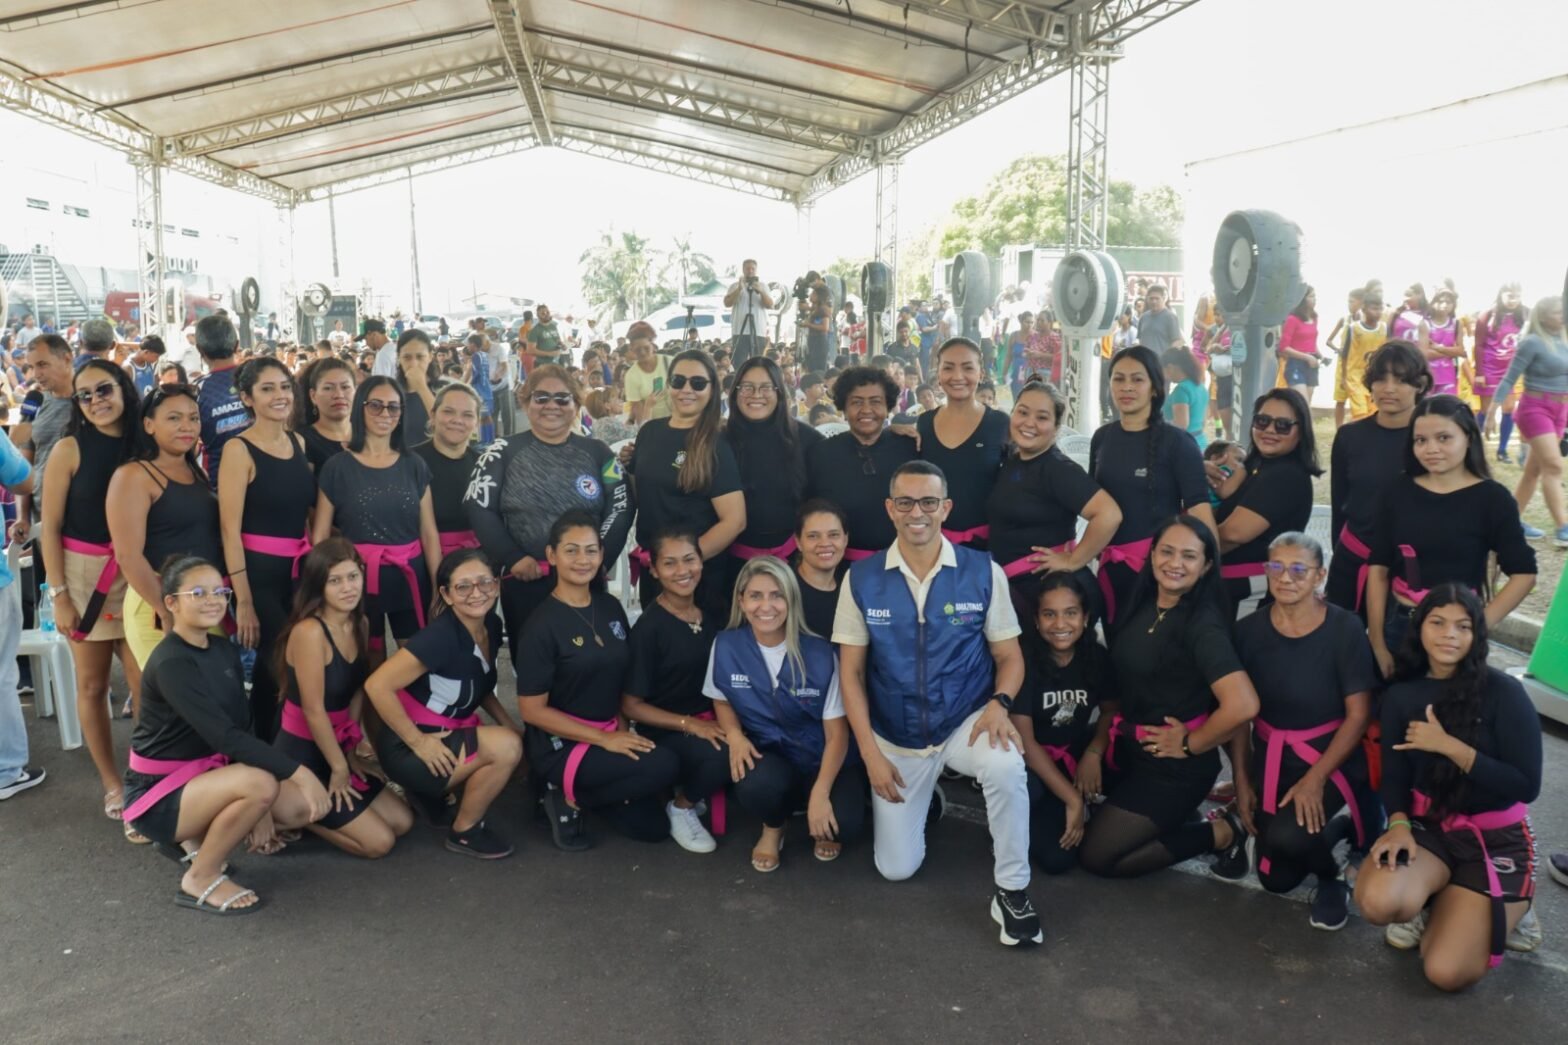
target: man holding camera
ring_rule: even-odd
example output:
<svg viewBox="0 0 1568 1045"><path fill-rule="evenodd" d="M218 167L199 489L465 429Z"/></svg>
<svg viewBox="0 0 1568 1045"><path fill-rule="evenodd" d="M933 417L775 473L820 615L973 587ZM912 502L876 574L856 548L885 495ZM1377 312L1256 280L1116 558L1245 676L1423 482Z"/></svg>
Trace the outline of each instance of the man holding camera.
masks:
<svg viewBox="0 0 1568 1045"><path fill-rule="evenodd" d="M732 308L731 329L733 344L733 360L737 366L746 359L763 354L766 348L767 310L773 308L775 304L766 286L757 276L757 262L753 259L745 259L742 264L742 276L728 291L723 299L725 306Z"/></svg>

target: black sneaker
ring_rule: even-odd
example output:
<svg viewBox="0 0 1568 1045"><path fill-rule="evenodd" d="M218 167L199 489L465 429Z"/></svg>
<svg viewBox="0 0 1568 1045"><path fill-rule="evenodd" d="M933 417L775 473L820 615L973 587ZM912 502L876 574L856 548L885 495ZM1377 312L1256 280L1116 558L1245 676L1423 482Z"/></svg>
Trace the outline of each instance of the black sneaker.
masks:
<svg viewBox="0 0 1568 1045"><path fill-rule="evenodd" d="M991 906L991 916L1001 929L999 937L1001 943L1008 946L1015 946L1021 943L1038 944L1044 939L1039 917L1032 905L1031 900L1026 890L1007 890L998 888L994 894Z"/></svg>
<svg viewBox="0 0 1568 1045"><path fill-rule="evenodd" d="M13 782L0 788L0 800L4 800L40 784L46 779L46 771L41 768L24 767L20 776Z"/></svg>
<svg viewBox="0 0 1568 1045"><path fill-rule="evenodd" d="M1310 909L1309 924L1314 928L1327 931L1339 931L1348 921L1349 887L1342 877L1329 881L1319 881Z"/></svg>
<svg viewBox="0 0 1568 1045"><path fill-rule="evenodd" d="M412 806L421 812L430 826L440 830L450 830L455 819L457 806L452 795L432 796L422 795L406 791L405 796L410 802Z"/></svg>
<svg viewBox="0 0 1568 1045"><path fill-rule="evenodd" d="M453 830L449 832L444 846L450 851L480 859L489 860L501 859L512 854L514 850L512 846L495 833L488 830L482 820L463 833Z"/></svg>
<svg viewBox="0 0 1568 1045"><path fill-rule="evenodd" d="M927 811L926 822L927 826L933 826L945 817L949 803L942 784L938 783L934 786L930 804Z"/></svg>
<svg viewBox="0 0 1568 1045"><path fill-rule="evenodd" d="M570 806L561 791L552 787L546 790L543 803L546 816L550 824L553 841L559 849L569 852L579 852L591 848L592 844L584 828L581 811Z"/></svg>
<svg viewBox="0 0 1568 1045"><path fill-rule="evenodd" d="M1235 811L1227 811L1223 816L1232 829L1233 837L1231 844L1219 852L1211 867L1211 873L1222 879L1230 881L1239 881L1246 877L1251 868L1251 863L1248 845L1250 838Z"/></svg>

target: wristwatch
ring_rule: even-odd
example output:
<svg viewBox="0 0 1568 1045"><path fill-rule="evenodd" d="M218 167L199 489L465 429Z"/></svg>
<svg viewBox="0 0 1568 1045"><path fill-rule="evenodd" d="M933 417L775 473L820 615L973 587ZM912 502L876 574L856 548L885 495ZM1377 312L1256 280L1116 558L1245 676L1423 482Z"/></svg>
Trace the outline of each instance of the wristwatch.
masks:
<svg viewBox="0 0 1568 1045"><path fill-rule="evenodd" d="M1191 757L1193 753L1191 751L1189 745L1190 734L1184 734L1181 744L1182 753L1187 756Z"/></svg>
<svg viewBox="0 0 1568 1045"><path fill-rule="evenodd" d="M1011 713L1013 710L1014 698L1002 692L998 692L994 694L992 699L1001 704L1006 712Z"/></svg>

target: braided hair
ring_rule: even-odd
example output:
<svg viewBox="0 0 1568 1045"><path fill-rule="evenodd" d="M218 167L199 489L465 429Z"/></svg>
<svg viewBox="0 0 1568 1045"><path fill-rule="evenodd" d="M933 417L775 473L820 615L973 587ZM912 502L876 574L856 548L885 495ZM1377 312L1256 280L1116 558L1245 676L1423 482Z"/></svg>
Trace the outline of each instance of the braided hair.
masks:
<svg viewBox="0 0 1568 1045"><path fill-rule="evenodd" d="M1151 384L1151 398L1148 422L1145 432L1146 458L1145 480L1147 493L1152 505L1155 495L1154 484L1160 445L1164 435L1165 422L1163 408L1167 393L1167 385L1162 363L1158 355L1151 348L1138 344L1120 350L1113 355L1111 362L1111 371L1124 359L1130 359L1145 367ZM1096 460L1095 477L1098 482L1101 461Z"/></svg>

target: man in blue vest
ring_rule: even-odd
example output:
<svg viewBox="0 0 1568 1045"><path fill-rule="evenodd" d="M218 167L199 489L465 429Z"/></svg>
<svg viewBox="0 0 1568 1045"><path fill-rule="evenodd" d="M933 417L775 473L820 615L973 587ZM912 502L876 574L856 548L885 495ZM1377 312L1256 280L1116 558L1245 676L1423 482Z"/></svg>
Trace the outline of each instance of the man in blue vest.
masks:
<svg viewBox="0 0 1568 1045"><path fill-rule="evenodd" d="M840 684L845 713L863 758L873 791L875 864L885 878L896 881L912 876L924 860L927 809L944 765L978 780L984 793L994 852L995 893L990 907L1003 944L1039 943L1043 933L1028 894L1029 805L1026 769L1008 712L1024 678L1024 660L1017 640L1021 632L1001 568L985 553L955 546L940 533L952 506L942 470L927 462L913 460L894 470L885 504L898 535L894 546L855 564L840 592L832 638L840 647Z"/></svg>

